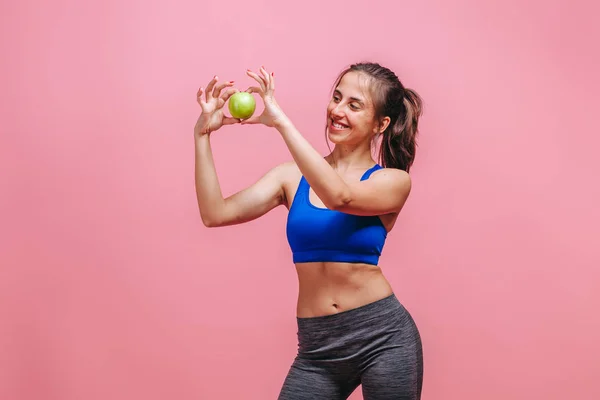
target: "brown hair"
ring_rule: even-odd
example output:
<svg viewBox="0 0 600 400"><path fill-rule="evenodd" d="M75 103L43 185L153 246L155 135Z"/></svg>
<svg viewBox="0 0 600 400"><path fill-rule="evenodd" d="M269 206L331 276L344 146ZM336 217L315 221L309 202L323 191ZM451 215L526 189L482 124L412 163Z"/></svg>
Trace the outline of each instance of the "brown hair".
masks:
<svg viewBox="0 0 600 400"><path fill-rule="evenodd" d="M408 172L414 160L417 146L418 120L422 113L422 99L415 91L404 87L395 73L379 64L370 62L353 64L340 74L334 84L334 90L345 74L351 71L364 73L371 79L370 92L374 107L376 120L380 120L386 116L390 118L390 123L382 134L379 156L380 162L383 167L400 169Z"/></svg>

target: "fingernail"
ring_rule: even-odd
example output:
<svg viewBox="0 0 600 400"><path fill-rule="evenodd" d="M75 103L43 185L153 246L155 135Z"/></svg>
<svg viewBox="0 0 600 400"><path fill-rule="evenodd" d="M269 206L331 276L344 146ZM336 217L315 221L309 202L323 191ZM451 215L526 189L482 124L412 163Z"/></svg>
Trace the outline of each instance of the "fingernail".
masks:
<svg viewBox="0 0 600 400"><path fill-rule="evenodd" d="M271 74L274 78L274 72L273 72Z"/></svg>

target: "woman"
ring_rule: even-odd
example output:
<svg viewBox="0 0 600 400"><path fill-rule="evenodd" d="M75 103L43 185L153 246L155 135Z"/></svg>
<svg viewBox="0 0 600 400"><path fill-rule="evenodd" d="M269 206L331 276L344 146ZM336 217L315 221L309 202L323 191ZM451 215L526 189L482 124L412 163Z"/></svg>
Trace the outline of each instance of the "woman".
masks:
<svg viewBox="0 0 600 400"><path fill-rule="evenodd" d="M327 136L336 146L328 156L322 157L296 129L274 99L275 78L262 67L259 73L247 72L258 84L246 91L260 95L265 105L263 113L242 121L223 115L223 106L232 94L238 91L231 82L219 83L216 76L196 95L203 110L195 126L197 200L203 222L208 227L238 224L258 218L277 206L284 205L288 208L287 234L299 280L297 315L299 350L283 384L279 400L316 399L345 399L362 383L364 400L403 399L420 399L423 368L421 340L413 319L399 302L378 264L384 242L409 194L411 182L408 172L415 155L417 125L422 103L417 93L404 87L393 72L375 63L354 64L341 73L334 86L334 92L327 108ZM275 167L251 186L227 198L222 196L210 148L210 134L222 126L237 123L263 125L277 129L295 160ZM380 165L372 159L372 145L381 138Z"/></svg>

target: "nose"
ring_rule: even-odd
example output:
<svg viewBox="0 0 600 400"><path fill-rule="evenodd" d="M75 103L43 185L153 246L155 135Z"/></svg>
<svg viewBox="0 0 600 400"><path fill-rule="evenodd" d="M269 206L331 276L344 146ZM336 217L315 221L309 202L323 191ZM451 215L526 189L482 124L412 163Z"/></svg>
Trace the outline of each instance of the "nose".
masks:
<svg viewBox="0 0 600 400"><path fill-rule="evenodd" d="M334 104L330 112L331 116L334 117L340 118L344 116L343 109L341 103L336 103L338 104Z"/></svg>

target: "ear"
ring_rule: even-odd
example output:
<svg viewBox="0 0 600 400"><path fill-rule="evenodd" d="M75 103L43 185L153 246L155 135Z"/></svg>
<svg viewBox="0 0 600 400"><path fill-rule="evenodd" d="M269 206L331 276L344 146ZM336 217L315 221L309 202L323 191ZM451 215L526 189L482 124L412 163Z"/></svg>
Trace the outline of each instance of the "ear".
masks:
<svg viewBox="0 0 600 400"><path fill-rule="evenodd" d="M382 118L378 127L377 126L378 131L376 131L376 133L381 134L386 130L390 123L391 119L387 116L383 118Z"/></svg>

